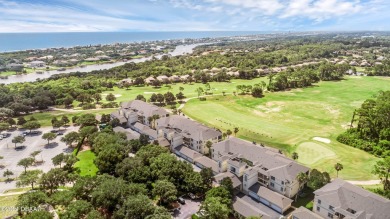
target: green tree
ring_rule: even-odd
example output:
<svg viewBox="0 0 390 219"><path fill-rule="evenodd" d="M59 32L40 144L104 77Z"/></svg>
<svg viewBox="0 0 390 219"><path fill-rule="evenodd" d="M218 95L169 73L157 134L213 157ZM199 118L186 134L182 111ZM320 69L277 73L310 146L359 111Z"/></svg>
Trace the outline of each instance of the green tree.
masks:
<svg viewBox="0 0 390 219"><path fill-rule="evenodd" d="M62 169L58 168L54 168L52 169L46 173L43 174L39 182L40 186L43 190L48 190L50 195L51 194L52 194L55 189L62 185L63 186L67 183L71 181L68 175L68 172Z"/></svg>
<svg viewBox="0 0 390 219"><path fill-rule="evenodd" d="M338 172L342 170L343 169L343 165L340 163L336 163L334 167L337 173L337 179L338 177Z"/></svg>
<svg viewBox="0 0 390 219"><path fill-rule="evenodd" d="M67 206L75 199L75 195L73 191L65 190L61 191L57 191L53 193L50 197L49 203L54 206L62 205L63 206Z"/></svg>
<svg viewBox="0 0 390 219"><path fill-rule="evenodd" d="M48 197L44 192L40 191L36 191L34 192L30 192L22 194L18 197L18 200L16 206L18 210L18 213L21 215L26 212L22 212L23 209L33 208L37 208L42 204L43 204L47 203L48 199Z"/></svg>
<svg viewBox="0 0 390 219"><path fill-rule="evenodd" d="M303 189L304 185L308 180L308 178L307 174L303 173L304 172L299 172L296 177L296 178L299 183L299 190L295 198L295 201L297 201L297 199L299 192Z"/></svg>
<svg viewBox="0 0 390 219"><path fill-rule="evenodd" d="M232 198L234 194L234 189L232 180L228 177L226 177L222 179L220 185L220 186L224 187L230 194Z"/></svg>
<svg viewBox="0 0 390 219"><path fill-rule="evenodd" d="M97 105L101 99L102 101L102 95L100 93L96 93L92 95L93 99L95 99L96 103Z"/></svg>
<svg viewBox="0 0 390 219"><path fill-rule="evenodd" d="M124 180L112 177L109 177L102 179L100 183L97 187L93 189L92 193L90 194L91 198L91 203L97 208L102 208L107 210L112 213L118 206L122 206L124 201L125 201L125 197L133 196L138 195L147 195L147 190L145 185L132 183L130 184Z"/></svg>
<svg viewBox="0 0 390 219"><path fill-rule="evenodd" d="M145 195L139 194L140 195L135 195L127 197L126 201L124 203L120 208L119 210L114 213L114 217L113 218L123 219L130 218L148 218L148 216L152 215L154 212L156 208L151 200Z"/></svg>
<svg viewBox="0 0 390 219"><path fill-rule="evenodd" d="M27 215L22 218L26 219L51 219L53 218L53 214L47 211L43 210L40 210L36 211L32 211L32 212L27 214Z"/></svg>
<svg viewBox="0 0 390 219"><path fill-rule="evenodd" d="M22 127L25 129L26 129L30 130L30 134L33 129L37 129L41 127L41 125L36 121L29 121L25 123Z"/></svg>
<svg viewBox="0 0 390 219"><path fill-rule="evenodd" d="M316 190L322 187L328 183L330 182L330 177L328 173L326 172L321 172L316 169L312 169L309 175L308 182L307 184L310 189Z"/></svg>
<svg viewBox="0 0 390 219"><path fill-rule="evenodd" d="M12 128L15 124L16 126L16 121L12 118L8 118L7 121L7 122Z"/></svg>
<svg viewBox="0 0 390 219"><path fill-rule="evenodd" d="M84 218L89 212L93 210L93 206L88 202L84 200L77 200L75 201L70 203L68 207L66 208L65 212L60 215L61 219L69 219Z"/></svg>
<svg viewBox="0 0 390 219"><path fill-rule="evenodd" d="M24 158L20 160L17 164L19 166L25 167L24 168L26 174L27 170L28 167L33 165L35 161L33 158L29 157L28 158Z"/></svg>
<svg viewBox="0 0 390 219"><path fill-rule="evenodd" d="M7 123L2 122L1 124L0 122L0 132L4 131L9 129L9 124Z"/></svg>
<svg viewBox="0 0 390 219"><path fill-rule="evenodd" d="M53 140L58 136L54 133L48 132L50 133L46 133L42 135L42 139L47 140L48 144L47 142L48 145L51 143L49 142Z"/></svg>
<svg viewBox="0 0 390 219"><path fill-rule="evenodd" d="M152 192L154 196L160 197L159 198L159 203L169 203L176 200L177 199L176 194L177 196L177 191L175 185L172 183L168 181L164 180L159 180L154 183L154 184Z"/></svg>
<svg viewBox="0 0 390 219"><path fill-rule="evenodd" d="M42 151L43 150L38 150L33 152L29 155L34 159L34 162L36 162L36 156L40 154Z"/></svg>
<svg viewBox="0 0 390 219"><path fill-rule="evenodd" d="M18 117L17 121L17 125L22 126L28 121L23 117Z"/></svg>
<svg viewBox="0 0 390 219"><path fill-rule="evenodd" d="M239 131L239 128L237 127L235 127L233 132L234 132L235 137L236 135Z"/></svg>
<svg viewBox="0 0 390 219"><path fill-rule="evenodd" d="M377 162L374 166L374 168L373 173L379 176L382 182L384 190L389 192L390 188L390 182L389 178L390 174L390 155L382 160L378 161Z"/></svg>
<svg viewBox="0 0 390 219"><path fill-rule="evenodd" d="M232 133L232 132L229 128L226 132L227 136L229 137Z"/></svg>
<svg viewBox="0 0 390 219"><path fill-rule="evenodd" d="M200 172L201 177L204 185L206 186L207 190L209 190L212 186L213 178L213 174L214 176L212 169L210 168L203 168Z"/></svg>
<svg viewBox="0 0 390 219"><path fill-rule="evenodd" d="M111 102L116 100L116 98L114 94L110 93L106 96L106 100Z"/></svg>
<svg viewBox="0 0 390 219"><path fill-rule="evenodd" d="M297 160L299 157L297 152L293 152L292 154L292 158L295 160Z"/></svg>
<svg viewBox="0 0 390 219"><path fill-rule="evenodd" d="M76 123L82 126L82 127L87 126L96 126L97 122L97 121L94 114L83 114L83 115L77 118Z"/></svg>
<svg viewBox="0 0 390 219"><path fill-rule="evenodd" d="M176 99L176 98L173 93L169 92L168 92L164 94L164 98L167 104L169 104L173 103Z"/></svg>
<svg viewBox="0 0 390 219"><path fill-rule="evenodd" d="M58 154L52 158L52 162L54 166L59 166L61 168L62 163L65 162L66 158L66 155L63 153L59 153L61 154Z"/></svg>
<svg viewBox="0 0 390 219"><path fill-rule="evenodd" d="M230 192L223 186L218 186L220 187L215 187L206 192L206 199L213 197L217 197L220 198L221 203L227 206L231 206L232 202L232 196Z"/></svg>
<svg viewBox="0 0 390 219"><path fill-rule="evenodd" d="M15 145L15 147L16 149L16 145L19 143L21 143L25 142L25 137L23 136L16 136L12 139L12 143L16 144Z"/></svg>
<svg viewBox="0 0 390 219"><path fill-rule="evenodd" d="M73 132L75 131L67 133L64 137L61 138L61 141L65 143L66 145L71 146L72 146L72 144L79 141L80 139L80 134L77 132Z"/></svg>
<svg viewBox="0 0 390 219"><path fill-rule="evenodd" d="M29 171L24 172L19 176L19 180L16 185L18 186L16 187L21 187L29 185L31 185L31 188L34 189L34 184L38 182L39 181L39 177L42 173L42 171L40 170L31 170Z"/></svg>
<svg viewBox="0 0 390 219"><path fill-rule="evenodd" d="M199 87L195 90L197 93L199 99L200 97L204 92L203 88Z"/></svg>
<svg viewBox="0 0 390 219"><path fill-rule="evenodd" d="M5 177L9 180L10 180L10 176L14 175L14 173L8 169L6 169L3 174L3 177Z"/></svg>
<svg viewBox="0 0 390 219"><path fill-rule="evenodd" d="M69 118L65 115L63 115L61 119L61 120L63 124L64 125L68 125L70 122Z"/></svg>
<svg viewBox="0 0 390 219"><path fill-rule="evenodd" d="M209 197L211 198L206 198L206 199L202 204L200 208L200 209L204 211L204 216L199 217L201 218L220 219L227 219L230 212L230 210L228 206L222 203L221 198L217 197Z"/></svg>

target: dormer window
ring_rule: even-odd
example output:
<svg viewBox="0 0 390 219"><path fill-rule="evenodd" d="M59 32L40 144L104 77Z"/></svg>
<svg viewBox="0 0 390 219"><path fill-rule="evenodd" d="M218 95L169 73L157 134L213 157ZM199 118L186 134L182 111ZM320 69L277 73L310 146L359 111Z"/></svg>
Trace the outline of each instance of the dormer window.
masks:
<svg viewBox="0 0 390 219"><path fill-rule="evenodd" d="M275 177L271 176L271 180L275 180Z"/></svg>

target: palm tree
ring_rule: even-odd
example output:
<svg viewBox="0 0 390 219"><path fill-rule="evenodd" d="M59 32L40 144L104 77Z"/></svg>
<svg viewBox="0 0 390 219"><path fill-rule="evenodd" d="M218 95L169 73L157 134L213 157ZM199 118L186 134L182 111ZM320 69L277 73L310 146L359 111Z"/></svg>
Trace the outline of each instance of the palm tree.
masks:
<svg viewBox="0 0 390 219"><path fill-rule="evenodd" d="M151 126L153 119L153 117L149 117L147 118L150 126Z"/></svg>
<svg viewBox="0 0 390 219"><path fill-rule="evenodd" d="M229 128L226 132L227 136L229 137L232 133L232 132Z"/></svg>
<svg viewBox="0 0 390 219"><path fill-rule="evenodd" d="M157 120L161 117L158 115L154 115L152 116L154 123L154 127L156 130L156 120Z"/></svg>
<svg viewBox="0 0 390 219"><path fill-rule="evenodd" d="M234 129L234 133L235 137L236 135L239 131L239 129L240 128L236 127Z"/></svg>
<svg viewBox="0 0 390 219"><path fill-rule="evenodd" d="M342 170L343 169L343 165L340 163L336 163L334 167L337 172L337 179L338 177L338 172Z"/></svg>
<svg viewBox="0 0 390 219"><path fill-rule="evenodd" d="M299 157L297 152L293 152L292 154L292 158L295 160L299 159L297 158Z"/></svg>
<svg viewBox="0 0 390 219"><path fill-rule="evenodd" d="M306 174L302 172L300 172L296 177L297 181L298 179L299 185L299 190L295 198L295 202L296 201L299 193L302 189L304 185L304 184L308 179L308 178L307 174Z"/></svg>
<svg viewBox="0 0 390 219"><path fill-rule="evenodd" d="M211 158L211 152L210 148L211 148L213 143L211 141L207 141L206 143L206 147L207 147L209 152L208 152Z"/></svg>

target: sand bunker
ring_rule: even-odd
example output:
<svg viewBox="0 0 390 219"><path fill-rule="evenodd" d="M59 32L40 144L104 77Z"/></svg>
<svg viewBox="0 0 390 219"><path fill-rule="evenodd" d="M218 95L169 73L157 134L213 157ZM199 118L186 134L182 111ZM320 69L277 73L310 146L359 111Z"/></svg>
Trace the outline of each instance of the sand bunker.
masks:
<svg viewBox="0 0 390 219"><path fill-rule="evenodd" d="M157 92L155 92L144 92L144 94L153 94Z"/></svg>
<svg viewBox="0 0 390 219"><path fill-rule="evenodd" d="M325 143L329 144L329 143L332 141L326 138L318 137L314 137L313 140L314 140Z"/></svg>

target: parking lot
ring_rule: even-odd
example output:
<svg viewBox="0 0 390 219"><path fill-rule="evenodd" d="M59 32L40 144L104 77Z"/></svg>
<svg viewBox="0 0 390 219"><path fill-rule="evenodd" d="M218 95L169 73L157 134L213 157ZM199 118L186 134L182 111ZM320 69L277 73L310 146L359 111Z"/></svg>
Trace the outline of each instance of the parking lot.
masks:
<svg viewBox="0 0 390 219"><path fill-rule="evenodd" d="M20 130L8 131L12 135L1 140L0 141L0 155L4 158L0 160L0 164L5 165L4 169L0 169L0 177L3 177L3 172L7 169L11 170L15 174L11 177L17 177L20 173L24 171L24 168L20 166L17 166L18 161L24 158L29 157L31 153L38 150L43 150L40 154L36 156L36 161L43 161L38 165L27 168L30 170L35 169L39 169L45 172L49 171L49 170L55 166L52 163L51 159L58 154L63 153L71 153L72 149L69 148L62 142L60 140L63 135L58 136L48 145L46 140L42 139L42 134L52 131L52 127L44 127L36 130L41 131L41 134L35 135L31 135L25 136L26 141L21 144L17 144L17 148L15 148L15 144L11 140L16 136L20 135L27 130ZM0 193L2 193L6 190L12 188L15 184L14 182L10 183L0 182ZM79 127L70 126L62 131L65 134L72 131L77 131Z"/></svg>
<svg viewBox="0 0 390 219"><path fill-rule="evenodd" d="M191 218L192 215L199 211L200 205L201 202L197 200L192 200L188 198L184 197L186 203L179 208L182 208L178 211L175 211L173 217L177 219L186 219Z"/></svg>

